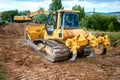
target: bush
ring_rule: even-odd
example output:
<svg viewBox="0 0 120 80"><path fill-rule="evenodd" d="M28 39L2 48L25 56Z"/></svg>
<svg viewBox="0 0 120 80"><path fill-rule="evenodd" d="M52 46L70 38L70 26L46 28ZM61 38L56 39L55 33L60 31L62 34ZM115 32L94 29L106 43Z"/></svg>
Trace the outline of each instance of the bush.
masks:
<svg viewBox="0 0 120 80"><path fill-rule="evenodd" d="M95 30L106 31L120 31L120 24L117 20L117 17L115 16L107 16L100 14L95 14L93 15L85 16L85 18L80 21L82 27L83 26L87 28L90 28Z"/></svg>
<svg viewBox="0 0 120 80"><path fill-rule="evenodd" d="M9 10L11 11L6 11L2 12L1 16L2 20L8 21L9 22L13 22L14 18L13 20L14 16L18 13L18 10Z"/></svg>
<svg viewBox="0 0 120 80"><path fill-rule="evenodd" d="M79 19L81 22L81 19L85 17L85 14L84 7L81 7L80 5L76 5L72 7L72 10L79 10L80 11L79 15Z"/></svg>
<svg viewBox="0 0 120 80"><path fill-rule="evenodd" d="M6 80L6 74L4 70L2 69L4 68L1 68L2 67L4 67L0 65L0 74L0 80Z"/></svg>
<svg viewBox="0 0 120 80"><path fill-rule="evenodd" d="M6 25L6 22L4 21L0 21L0 26L5 25Z"/></svg>
<svg viewBox="0 0 120 80"><path fill-rule="evenodd" d="M47 19L47 15L43 14L40 14L36 15L33 19L34 22L42 24L46 24L45 23Z"/></svg>
<svg viewBox="0 0 120 80"><path fill-rule="evenodd" d="M114 25L112 21L108 26L108 31L114 31Z"/></svg>
<svg viewBox="0 0 120 80"><path fill-rule="evenodd" d="M31 13L29 10L22 10L24 11L19 11L17 15L21 16L25 16Z"/></svg>

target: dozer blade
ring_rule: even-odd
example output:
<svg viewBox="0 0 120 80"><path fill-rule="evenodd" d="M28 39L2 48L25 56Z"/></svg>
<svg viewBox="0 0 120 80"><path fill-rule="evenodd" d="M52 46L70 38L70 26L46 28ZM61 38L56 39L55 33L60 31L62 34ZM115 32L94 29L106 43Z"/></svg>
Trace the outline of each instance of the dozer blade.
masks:
<svg viewBox="0 0 120 80"><path fill-rule="evenodd" d="M40 40L35 40L32 42L28 40L28 42L27 40L28 44L34 48L36 52L43 56L47 59L52 62L60 61L63 60L68 59L69 55L69 50L63 43L53 39L54 40L46 40L38 39Z"/></svg>

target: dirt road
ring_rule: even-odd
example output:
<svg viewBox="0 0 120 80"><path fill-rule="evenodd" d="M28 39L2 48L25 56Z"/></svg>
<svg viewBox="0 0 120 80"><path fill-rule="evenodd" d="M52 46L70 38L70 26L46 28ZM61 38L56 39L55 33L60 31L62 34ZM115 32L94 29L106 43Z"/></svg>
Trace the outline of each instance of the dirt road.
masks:
<svg viewBox="0 0 120 80"><path fill-rule="evenodd" d="M104 56L101 56L97 54L92 58L77 58L77 60L73 61L66 60L64 61L53 63L50 62L38 54L30 47L24 42L23 37L23 30L24 30L26 25L29 25L25 23L13 23L15 24L10 24L5 27L0 27L0 63L4 68L6 70L7 76L7 80L120 80L120 46L114 47L109 47L108 52L108 54Z"/></svg>

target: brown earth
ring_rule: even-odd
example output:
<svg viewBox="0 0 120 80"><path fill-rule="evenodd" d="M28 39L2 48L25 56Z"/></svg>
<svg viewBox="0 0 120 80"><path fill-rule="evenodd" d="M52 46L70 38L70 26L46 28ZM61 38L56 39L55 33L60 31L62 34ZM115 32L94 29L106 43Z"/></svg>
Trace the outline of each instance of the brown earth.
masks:
<svg viewBox="0 0 120 80"><path fill-rule="evenodd" d="M13 23L15 24L10 24L5 26L5 27L0 26L0 63L4 68L7 74L7 80L120 80L120 46L114 47L110 46L108 50L107 55L101 56L97 54L92 58L77 58L77 60L73 61L66 60L64 61L54 63L50 62L38 54L30 47L24 42L23 33L26 25L31 25L33 24L21 23ZM101 50L96 50L99 51Z"/></svg>

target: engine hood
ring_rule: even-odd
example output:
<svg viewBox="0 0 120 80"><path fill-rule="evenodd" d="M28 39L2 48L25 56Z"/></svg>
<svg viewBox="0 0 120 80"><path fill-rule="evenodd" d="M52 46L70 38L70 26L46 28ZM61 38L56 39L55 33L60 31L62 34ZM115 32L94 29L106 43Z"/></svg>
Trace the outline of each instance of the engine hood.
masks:
<svg viewBox="0 0 120 80"><path fill-rule="evenodd" d="M63 33L62 37L64 41L65 40L68 38L72 38L77 35L81 34L85 36L87 36L87 33L82 29L65 29L62 31Z"/></svg>

